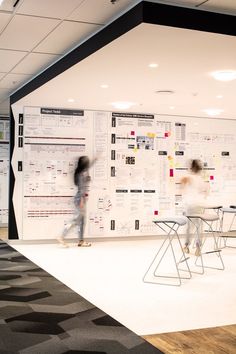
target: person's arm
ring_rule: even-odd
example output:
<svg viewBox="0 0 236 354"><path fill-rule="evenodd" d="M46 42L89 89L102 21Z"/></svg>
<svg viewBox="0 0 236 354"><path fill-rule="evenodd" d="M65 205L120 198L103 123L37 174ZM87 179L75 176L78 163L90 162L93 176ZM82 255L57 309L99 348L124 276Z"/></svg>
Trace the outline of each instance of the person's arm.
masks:
<svg viewBox="0 0 236 354"><path fill-rule="evenodd" d="M92 160L91 161L89 165L89 168L93 166L96 161L101 157L101 153L99 154Z"/></svg>
<svg viewBox="0 0 236 354"><path fill-rule="evenodd" d="M181 178L180 183L182 187L184 187L189 184L190 184L190 178L187 176L185 176Z"/></svg>

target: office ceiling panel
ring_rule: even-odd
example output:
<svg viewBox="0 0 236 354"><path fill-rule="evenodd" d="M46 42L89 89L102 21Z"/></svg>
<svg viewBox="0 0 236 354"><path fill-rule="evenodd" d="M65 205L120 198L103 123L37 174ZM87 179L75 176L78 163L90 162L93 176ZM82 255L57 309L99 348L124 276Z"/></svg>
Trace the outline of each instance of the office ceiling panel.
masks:
<svg viewBox="0 0 236 354"><path fill-rule="evenodd" d="M35 48L35 52L40 52L58 54L63 54L73 47L77 45L80 41L96 30L102 26L86 23L73 22L67 21L63 21L46 39Z"/></svg>
<svg viewBox="0 0 236 354"><path fill-rule="evenodd" d="M42 17L55 18L63 19L64 18L68 15L80 5L84 0L41 0L38 1L36 0L24 0L20 5L17 10L17 13L21 14L34 15Z"/></svg>
<svg viewBox="0 0 236 354"><path fill-rule="evenodd" d="M139 1L122 0L116 1L118 3L112 4L110 0L85 0L67 19L73 20L92 23L102 24L106 24L109 20L117 15L122 11L124 11L127 7L131 5L135 5Z"/></svg>
<svg viewBox="0 0 236 354"><path fill-rule="evenodd" d="M12 20L7 27L0 36L0 48L7 49L24 50L29 51L33 48L49 33L54 29L59 22L59 20L28 16L20 15L15 15Z"/></svg>
<svg viewBox="0 0 236 354"><path fill-rule="evenodd" d="M31 74L26 78L30 78L45 67L78 44L80 41L101 28L98 24L106 24L142 0L117 0L115 4L111 4L111 0L21 0L13 7L17 0L5 0L0 7L0 70L6 77L5 82L17 81L12 79L8 74ZM236 0L149 0L154 2L202 9L210 11L223 12L232 14L236 14ZM14 85L14 89L1 89L0 100L0 115L2 112L2 106L1 101L7 102L8 95L18 87ZM0 79L4 77L0 73ZM80 20L82 23L75 23ZM18 81L19 86L22 81Z"/></svg>
<svg viewBox="0 0 236 354"><path fill-rule="evenodd" d="M7 24L11 18L11 15L6 13L0 13L0 34L1 32Z"/></svg>
<svg viewBox="0 0 236 354"><path fill-rule="evenodd" d="M120 101L133 102L133 106L128 110L132 112L144 112L166 114L173 114L181 116L208 116L206 109L220 109L218 118L236 119L235 95L236 87L236 80L228 82L215 81L211 73L218 70L235 69L236 45L236 37L172 27L147 24L141 24L110 43L53 79L30 94L19 102L24 105L30 104L38 106L71 107L97 109L108 111L113 109L112 102ZM150 68L149 64L154 61L159 65L155 68ZM161 95L156 92L168 90L171 94ZM73 98L74 102L69 105L68 98ZM109 86L105 89L100 87L103 83ZM191 50L188 49L191 42Z"/></svg>
<svg viewBox="0 0 236 354"><path fill-rule="evenodd" d="M6 100L7 95L9 95L10 91L10 89L0 88L0 102L1 102L5 100ZM0 114L2 114L2 112L0 109Z"/></svg>
<svg viewBox="0 0 236 354"><path fill-rule="evenodd" d="M27 52L10 50L6 50L0 49L0 68L1 72L9 72L13 69L15 65L21 61L27 54Z"/></svg>
<svg viewBox="0 0 236 354"><path fill-rule="evenodd" d="M202 9L211 10L209 11L223 12L234 15L236 15L236 0L208 0L208 1L204 3L199 7Z"/></svg>
<svg viewBox="0 0 236 354"><path fill-rule="evenodd" d="M12 71L12 73L29 74L33 75L41 71L51 64L52 63L56 61L59 57L58 55L49 54L37 53L31 53L25 57Z"/></svg>
<svg viewBox="0 0 236 354"><path fill-rule="evenodd" d="M5 99L5 100L1 102L1 106L0 107L1 107L0 114L1 115L9 116L9 98Z"/></svg>
<svg viewBox="0 0 236 354"><path fill-rule="evenodd" d="M13 6L16 2L16 0L3 0L0 6L0 10L2 11L13 12L14 8L14 6Z"/></svg>
<svg viewBox="0 0 236 354"><path fill-rule="evenodd" d="M7 74L4 78L0 80L0 88L9 89L13 90L18 87L22 85L24 83L29 79L30 75L20 74L15 74L9 73L11 74Z"/></svg>

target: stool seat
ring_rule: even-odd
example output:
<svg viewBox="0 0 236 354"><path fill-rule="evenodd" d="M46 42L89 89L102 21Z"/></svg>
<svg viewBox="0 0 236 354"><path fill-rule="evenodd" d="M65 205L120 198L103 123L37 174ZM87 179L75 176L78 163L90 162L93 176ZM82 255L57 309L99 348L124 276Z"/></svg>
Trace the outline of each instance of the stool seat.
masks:
<svg viewBox="0 0 236 354"><path fill-rule="evenodd" d="M174 223L181 226L186 224L188 220L186 216L172 216L170 217L159 217L152 221L156 224L159 223Z"/></svg>
<svg viewBox="0 0 236 354"><path fill-rule="evenodd" d="M236 212L235 208L229 207L228 207L221 208L221 211L227 213L236 213Z"/></svg>
<svg viewBox="0 0 236 354"><path fill-rule="evenodd" d="M186 215L187 218L196 218L200 219L204 221L214 221L219 220L219 216L218 215L203 213L205 214L200 214Z"/></svg>
<svg viewBox="0 0 236 354"><path fill-rule="evenodd" d="M236 209L236 205L230 205L230 208L232 208Z"/></svg>
<svg viewBox="0 0 236 354"><path fill-rule="evenodd" d="M205 204L204 209L220 209L224 206L220 205L212 205L208 204L210 205L206 205Z"/></svg>

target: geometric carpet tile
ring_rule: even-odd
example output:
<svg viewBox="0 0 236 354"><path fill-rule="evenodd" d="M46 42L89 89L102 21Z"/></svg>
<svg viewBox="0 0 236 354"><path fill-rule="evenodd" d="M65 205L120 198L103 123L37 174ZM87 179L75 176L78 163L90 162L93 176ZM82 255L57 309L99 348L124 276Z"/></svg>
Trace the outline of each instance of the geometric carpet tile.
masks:
<svg viewBox="0 0 236 354"><path fill-rule="evenodd" d="M40 299L51 296L51 294L46 291L42 291L38 289L29 288L17 287L11 287L11 288L0 290L0 301L15 301L26 302L34 300Z"/></svg>
<svg viewBox="0 0 236 354"><path fill-rule="evenodd" d="M123 325L111 317L107 315L104 316L99 318L98 318L92 321L92 322L98 326L112 326L123 327Z"/></svg>
<svg viewBox="0 0 236 354"><path fill-rule="evenodd" d="M19 275L14 275L6 274L2 274L4 275L0 275L0 281L3 280L3 281L17 279L17 278L21 278L21 276Z"/></svg>
<svg viewBox="0 0 236 354"><path fill-rule="evenodd" d="M71 290L48 273L37 266L4 242L0 242L0 354L164 354L114 319Z"/></svg>
<svg viewBox="0 0 236 354"><path fill-rule="evenodd" d="M84 352L86 351L74 350L70 350L62 353L65 354L106 354L106 352L96 351L88 351Z"/></svg>
<svg viewBox="0 0 236 354"><path fill-rule="evenodd" d="M75 316L76 315L71 314L57 313L34 312L32 312L26 314L6 319L6 322L19 321L29 322L42 323L59 323L64 321Z"/></svg>
<svg viewBox="0 0 236 354"><path fill-rule="evenodd" d="M55 323L44 323L25 321L16 321L18 320L10 322L10 327L12 331L12 332L31 333L39 334L58 335L64 332L63 328L62 328Z"/></svg>

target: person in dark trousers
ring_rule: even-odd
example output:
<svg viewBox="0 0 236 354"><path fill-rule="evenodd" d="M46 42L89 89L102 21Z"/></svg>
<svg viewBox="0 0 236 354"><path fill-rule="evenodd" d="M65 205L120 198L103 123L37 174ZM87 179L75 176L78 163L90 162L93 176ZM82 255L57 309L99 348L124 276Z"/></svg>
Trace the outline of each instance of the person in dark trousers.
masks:
<svg viewBox="0 0 236 354"><path fill-rule="evenodd" d="M60 238L58 238L58 242L63 246L67 246L64 239L71 228L78 225L78 234L79 240L78 247L88 247L92 244L84 240L84 235L86 216L86 204L88 196L88 191L89 185L91 178L89 175L89 169L95 161L95 159L91 164L88 156L81 156L78 160L77 166L74 173L74 184L78 187L77 192L74 198L75 210L75 214L72 220L66 225Z"/></svg>

